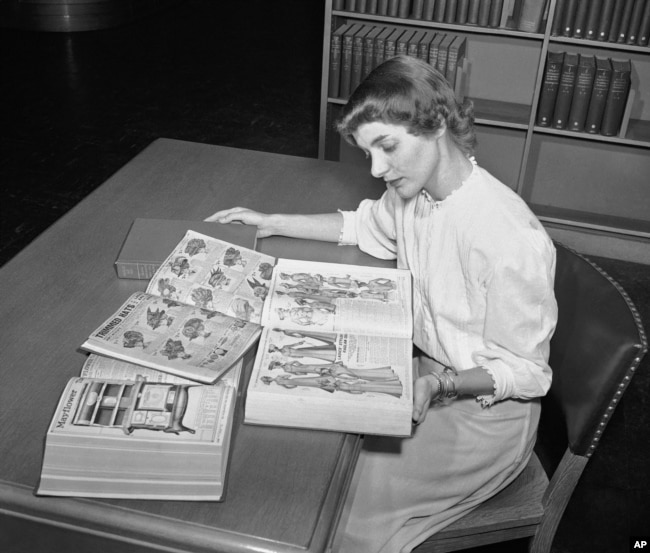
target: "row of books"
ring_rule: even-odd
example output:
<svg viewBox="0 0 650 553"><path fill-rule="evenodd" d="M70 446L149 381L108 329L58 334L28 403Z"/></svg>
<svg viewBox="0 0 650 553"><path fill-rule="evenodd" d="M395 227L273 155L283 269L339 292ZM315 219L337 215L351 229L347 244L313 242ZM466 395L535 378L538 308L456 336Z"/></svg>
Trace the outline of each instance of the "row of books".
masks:
<svg viewBox="0 0 650 553"><path fill-rule="evenodd" d="M558 0L551 30L551 35L632 45L645 46L649 45L650 27L650 0Z"/></svg>
<svg viewBox="0 0 650 553"><path fill-rule="evenodd" d="M335 30L331 38L328 95L333 98L346 98L374 68L385 60L402 54L420 58L432 65L445 76L458 95L462 96L467 65L466 54L467 41L465 37L452 34L390 26L380 26L346 23Z"/></svg>
<svg viewBox="0 0 650 553"><path fill-rule="evenodd" d="M333 9L352 12L429 21L444 23L473 25L485 27L505 27L511 24L518 30L529 32L538 32L548 5L548 0L334 0Z"/></svg>
<svg viewBox="0 0 650 553"><path fill-rule="evenodd" d="M536 121L538 126L548 127L608 136L624 135L628 124L633 97L631 93L631 77L632 65L629 59L624 60L612 59L567 52L554 52L548 51Z"/></svg>

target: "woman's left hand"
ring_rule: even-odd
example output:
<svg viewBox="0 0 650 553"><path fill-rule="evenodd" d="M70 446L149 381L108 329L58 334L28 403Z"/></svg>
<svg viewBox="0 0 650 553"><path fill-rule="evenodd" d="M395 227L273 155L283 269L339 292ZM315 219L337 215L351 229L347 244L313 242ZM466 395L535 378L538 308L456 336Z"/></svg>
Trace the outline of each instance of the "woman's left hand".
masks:
<svg viewBox="0 0 650 553"><path fill-rule="evenodd" d="M414 383L414 401L413 406L412 419L415 424L420 424L425 420L430 404L438 390L436 377L429 375L425 375L417 378Z"/></svg>

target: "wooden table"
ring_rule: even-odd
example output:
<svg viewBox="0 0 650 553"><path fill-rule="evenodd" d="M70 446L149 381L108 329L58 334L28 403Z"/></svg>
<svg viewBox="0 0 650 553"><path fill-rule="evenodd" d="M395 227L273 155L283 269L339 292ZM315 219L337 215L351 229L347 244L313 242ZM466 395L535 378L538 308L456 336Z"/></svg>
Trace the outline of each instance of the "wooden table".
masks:
<svg viewBox="0 0 650 553"><path fill-rule="evenodd" d="M45 498L32 495L40 474L44 437L59 395L67 379L78 374L85 356L78 346L131 292L144 289L146 282L117 279L112 265L131 222L135 217L201 220L218 209L241 205L268 212L331 212L338 208L353 209L363 197L379 197L384 187L359 168L344 164L163 139L158 139L0 270L0 375L0 479L0 526L0 550L27 550L49 544L58 552L63 543L51 543L65 536L66 546L90 545L98 551L279 552L326 551L359 449L359 437L351 435L242 425L239 411L226 497L223 503ZM275 256L382 265L354 248L279 238L259 240L260 250Z"/></svg>

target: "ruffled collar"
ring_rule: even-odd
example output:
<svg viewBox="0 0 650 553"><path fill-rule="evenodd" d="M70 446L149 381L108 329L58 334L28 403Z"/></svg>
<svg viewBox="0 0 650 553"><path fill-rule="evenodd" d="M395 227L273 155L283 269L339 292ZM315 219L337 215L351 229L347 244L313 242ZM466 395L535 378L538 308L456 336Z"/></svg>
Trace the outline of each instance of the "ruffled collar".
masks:
<svg viewBox="0 0 650 553"><path fill-rule="evenodd" d="M430 205L432 209L438 209L446 205L449 205L455 202L458 197L463 195L462 193L468 188L467 183L472 180L477 171L477 165L475 157L473 156L468 158L472 164L472 170L470 174L466 179L462 180L460 186L452 191L448 196L441 200L435 200L424 188L420 193L426 203Z"/></svg>

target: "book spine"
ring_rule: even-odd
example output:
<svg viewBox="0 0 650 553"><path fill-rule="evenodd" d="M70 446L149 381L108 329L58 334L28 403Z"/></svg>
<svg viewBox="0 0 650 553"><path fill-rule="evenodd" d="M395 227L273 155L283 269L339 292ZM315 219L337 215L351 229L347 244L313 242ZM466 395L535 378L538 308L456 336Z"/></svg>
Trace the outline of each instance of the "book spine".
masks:
<svg viewBox="0 0 650 553"><path fill-rule="evenodd" d="M434 11L434 22L443 22L445 17L447 0L436 0Z"/></svg>
<svg viewBox="0 0 650 553"><path fill-rule="evenodd" d="M367 0L366 11L366 13L374 15L377 14L378 0Z"/></svg>
<svg viewBox="0 0 650 553"><path fill-rule="evenodd" d="M640 26L642 17L646 2L646 0L636 0L634 4L631 17L626 40L627 44L633 45L637 43Z"/></svg>
<svg viewBox="0 0 650 553"><path fill-rule="evenodd" d="M407 55L411 56L412 57L418 57L419 51L419 40L417 39L418 35L416 34L409 42L407 46Z"/></svg>
<svg viewBox="0 0 650 553"><path fill-rule="evenodd" d="M564 52L551 52L549 51L547 55L546 67L545 68L538 106L537 121L537 126L550 127L552 121L554 108L558 91L560 78L564 56Z"/></svg>
<svg viewBox="0 0 650 553"><path fill-rule="evenodd" d="M584 38L586 35L586 28L589 11L589 7L591 0L578 0L575 14L573 24L572 36L575 38Z"/></svg>
<svg viewBox="0 0 650 553"><path fill-rule="evenodd" d="M119 261L115 263L116 271L118 278L145 280L150 280L161 264L136 262L129 262Z"/></svg>
<svg viewBox="0 0 650 553"><path fill-rule="evenodd" d="M469 4L469 0L458 0L456 15L456 24L465 24L467 23Z"/></svg>
<svg viewBox="0 0 650 553"><path fill-rule="evenodd" d="M626 43L627 38L627 34L630 23L635 0L626 0L622 10L621 20L618 29L617 38L616 43Z"/></svg>
<svg viewBox="0 0 650 553"><path fill-rule="evenodd" d="M557 0L556 3L550 32L551 36L561 36L562 34L564 12L566 0Z"/></svg>
<svg viewBox="0 0 650 553"><path fill-rule="evenodd" d="M592 92L595 73L595 58L592 56L586 56L580 55L580 60L576 77L576 81L573 96L568 123L568 130L580 132L584 130L587 111Z"/></svg>
<svg viewBox="0 0 650 553"><path fill-rule="evenodd" d="M406 55L408 52L408 41L410 33L407 31L402 34L396 41L395 54L397 56L402 55Z"/></svg>
<svg viewBox="0 0 650 553"><path fill-rule="evenodd" d="M566 53L564 57L564 61L560 77L560 81L553 115L553 127L557 129L565 129L566 127L573 94L576 77L578 60L578 54Z"/></svg>
<svg viewBox="0 0 650 553"><path fill-rule="evenodd" d="M399 5L398 13L398 17L403 18L409 18L411 0L400 0Z"/></svg>
<svg viewBox="0 0 650 553"><path fill-rule="evenodd" d="M647 46L650 41L650 1L648 1L645 6L641 19L637 42L637 45L642 46Z"/></svg>
<svg viewBox="0 0 650 553"><path fill-rule="evenodd" d="M351 75L352 61L353 35L353 31L348 31L342 36L340 79L339 98L346 98L350 95L351 89Z"/></svg>
<svg viewBox="0 0 650 553"><path fill-rule="evenodd" d="M356 11L356 0L346 0L345 5L345 10L353 12Z"/></svg>
<svg viewBox="0 0 650 553"><path fill-rule="evenodd" d="M330 61L328 87L328 95L333 98L338 97L339 93L341 70L341 33L334 33L331 38L330 49Z"/></svg>
<svg viewBox="0 0 650 553"><path fill-rule="evenodd" d="M602 8L603 0L591 0L588 15L586 26L585 34L585 38L589 40L593 40L597 39L599 22Z"/></svg>
<svg viewBox="0 0 650 553"><path fill-rule="evenodd" d="M612 70L611 65L608 59L597 58L596 73L590 101L585 123L585 129L588 133L597 134L600 132L602 117L610 83Z"/></svg>
<svg viewBox="0 0 650 553"><path fill-rule="evenodd" d="M380 15L384 16L388 15L388 0L378 0L377 10L377 14Z"/></svg>
<svg viewBox="0 0 650 553"><path fill-rule="evenodd" d="M350 89L351 94L357 87L361 81L363 61L363 41L364 43L363 31L359 31L353 40L352 55L351 80Z"/></svg>
<svg viewBox="0 0 650 553"><path fill-rule="evenodd" d="M399 12L399 0L388 0L388 8L387 15L391 17L397 17Z"/></svg>
<svg viewBox="0 0 650 553"><path fill-rule="evenodd" d="M480 3L479 10L479 14L478 25L484 27L489 26L489 19L491 8L491 0L484 0Z"/></svg>
<svg viewBox="0 0 650 553"><path fill-rule="evenodd" d="M356 0L357 3L356 10L357 13L366 13L367 1L368 0Z"/></svg>
<svg viewBox="0 0 650 553"><path fill-rule="evenodd" d="M563 12L562 29L562 36L567 37L572 37L574 29L575 18L578 4L578 0L566 0Z"/></svg>
<svg viewBox="0 0 650 553"><path fill-rule="evenodd" d="M537 33L539 30L545 6L545 0L524 0L520 10L517 28L521 31L533 33Z"/></svg>
<svg viewBox="0 0 650 553"><path fill-rule="evenodd" d="M386 39L385 46L385 54L384 59L387 60L395 57L396 53L396 49L397 33L393 33Z"/></svg>
<svg viewBox="0 0 650 553"><path fill-rule="evenodd" d="M445 13L444 20L445 23L456 23L456 12L458 4L458 0L447 0Z"/></svg>
<svg viewBox="0 0 650 553"><path fill-rule="evenodd" d="M598 25L596 40L601 41L607 41L609 34L614 9L616 0L604 0L601 10Z"/></svg>
<svg viewBox="0 0 650 553"><path fill-rule="evenodd" d="M604 40L611 42L617 42L618 32L621 22L623 12L623 8L626 0L614 0L614 7L613 7L611 20L609 24L609 28L608 37Z"/></svg>
<svg viewBox="0 0 650 553"><path fill-rule="evenodd" d="M441 35L437 35L431 43L429 51L429 64L435 68L437 64L439 49L440 40L439 39Z"/></svg>
<svg viewBox="0 0 650 553"><path fill-rule="evenodd" d="M423 19L428 21L432 21L434 16L435 0L424 0L423 11Z"/></svg>
<svg viewBox="0 0 650 553"><path fill-rule="evenodd" d="M364 37L363 54L363 62L361 76L361 80L365 79L373 68L374 52L374 36L369 33Z"/></svg>
<svg viewBox="0 0 650 553"><path fill-rule="evenodd" d="M479 16L481 0L469 0L467 22L468 25L479 25Z"/></svg>
<svg viewBox="0 0 650 553"><path fill-rule="evenodd" d="M612 63L613 69L612 76L603 114L600 134L606 136L613 136L617 134L621 125L623 115L630 86L631 65L630 61L620 62L613 60Z"/></svg>
<svg viewBox="0 0 650 553"><path fill-rule="evenodd" d="M424 0L413 0L412 18L415 19L423 19L424 13Z"/></svg>
<svg viewBox="0 0 650 553"><path fill-rule="evenodd" d="M501 17L503 10L503 6L504 0L492 0L490 10L488 27L499 27L501 21Z"/></svg>
<svg viewBox="0 0 650 553"><path fill-rule="evenodd" d="M375 40L374 49L373 48L374 53L373 62L373 69L379 65L384 62L385 42L385 38L382 32Z"/></svg>
<svg viewBox="0 0 650 553"><path fill-rule="evenodd" d="M438 54L436 68L444 77L446 74L446 70L449 52L449 42L445 39L440 45L438 50Z"/></svg>
<svg viewBox="0 0 650 553"><path fill-rule="evenodd" d="M343 10L345 6L345 0L333 0L332 7L333 10Z"/></svg>
<svg viewBox="0 0 650 553"><path fill-rule="evenodd" d="M430 32L423 37L423 38L418 45L417 57L423 61L428 62L428 58L429 48L432 36Z"/></svg>

